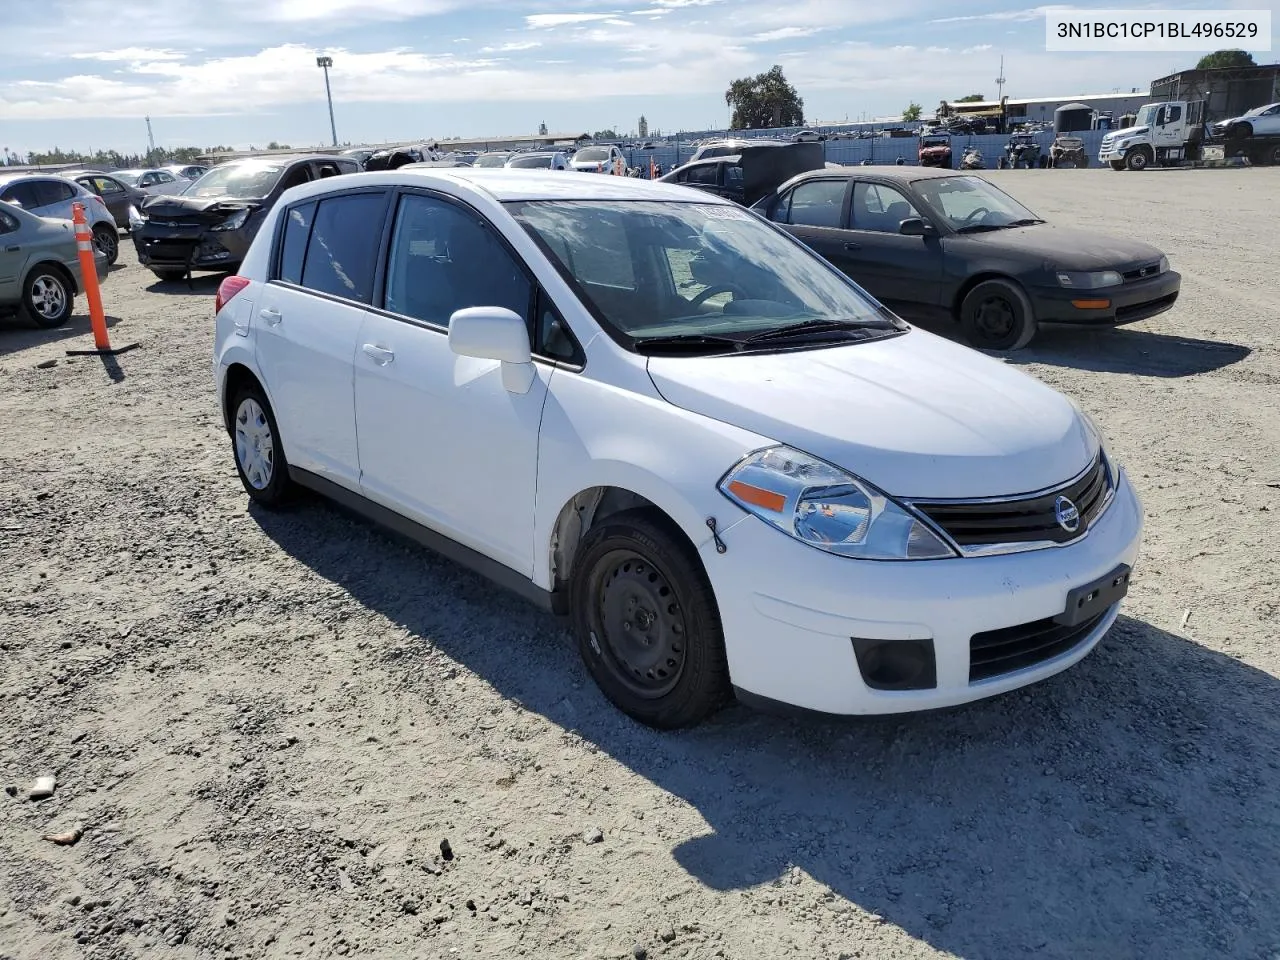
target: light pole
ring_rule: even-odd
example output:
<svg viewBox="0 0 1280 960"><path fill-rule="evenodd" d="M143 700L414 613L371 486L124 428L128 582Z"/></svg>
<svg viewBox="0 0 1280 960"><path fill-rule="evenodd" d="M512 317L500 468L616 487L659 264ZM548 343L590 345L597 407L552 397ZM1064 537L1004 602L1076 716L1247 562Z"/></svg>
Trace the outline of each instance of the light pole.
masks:
<svg viewBox="0 0 1280 960"><path fill-rule="evenodd" d="M333 106L328 73L329 68L333 66L333 59L329 56L318 56L316 59L317 66L323 69L324 73L327 100L331 127L332 143L334 147L338 146L338 141L336 133L336 126L334 121Z"/></svg>

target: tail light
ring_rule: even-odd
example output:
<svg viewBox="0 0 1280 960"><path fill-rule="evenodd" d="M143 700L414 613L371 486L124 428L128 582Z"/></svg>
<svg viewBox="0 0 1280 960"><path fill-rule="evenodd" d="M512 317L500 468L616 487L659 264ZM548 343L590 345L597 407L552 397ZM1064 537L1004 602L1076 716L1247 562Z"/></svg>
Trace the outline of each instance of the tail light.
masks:
<svg viewBox="0 0 1280 960"><path fill-rule="evenodd" d="M217 291L215 301L215 315L221 312L224 307L240 292L250 284L249 278L236 275L231 275L222 280Z"/></svg>

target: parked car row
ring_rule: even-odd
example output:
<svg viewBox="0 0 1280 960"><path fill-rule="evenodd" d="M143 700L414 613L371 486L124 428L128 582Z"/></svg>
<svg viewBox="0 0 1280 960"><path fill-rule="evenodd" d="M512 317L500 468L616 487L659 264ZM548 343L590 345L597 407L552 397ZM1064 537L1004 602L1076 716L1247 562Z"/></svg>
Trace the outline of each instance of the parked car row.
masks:
<svg viewBox="0 0 1280 960"><path fill-rule="evenodd" d="M1007 237L1042 234L1042 260L1059 258L1048 229L1007 197L942 171L871 180L818 168L782 185L757 214L727 200L672 184L544 171L410 168L296 185L268 210L239 270L218 288L213 372L234 463L248 496L267 508L282 505L296 486L311 488L425 543L570 619L583 662L605 695L630 716L659 728L694 724L733 697L839 714L892 713L949 706L1009 691L1062 671L1086 656L1115 621L1139 547L1143 514L1133 489L1088 416L1065 397L1021 371L903 323L817 250L819 237L844 250L875 233L891 240L872 254L903 287L931 255L939 301L958 261L1003 262ZM1099 297L1112 282L1098 260L1061 262L1041 280L1071 296Z"/></svg>

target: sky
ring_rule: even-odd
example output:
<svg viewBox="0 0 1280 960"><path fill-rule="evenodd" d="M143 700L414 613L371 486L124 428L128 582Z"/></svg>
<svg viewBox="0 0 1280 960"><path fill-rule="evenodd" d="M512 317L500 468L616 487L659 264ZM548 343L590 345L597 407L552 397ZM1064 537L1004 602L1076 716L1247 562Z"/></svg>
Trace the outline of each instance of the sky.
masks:
<svg viewBox="0 0 1280 960"><path fill-rule="evenodd" d="M1002 55L1009 97L1063 96L1147 89L1153 79L1193 65L1199 53L1046 54L1043 8L999 0L336 0L216 0L187 4L166 0L44 0L39 4L6 3L0 68L0 146L20 153L51 148L145 151L149 114L157 146L264 146L271 140L302 146L329 142L329 123L319 54L334 58L330 76L338 138L343 144L535 133L542 122L553 132L634 131L641 115L662 132L723 128L730 120L723 93L731 80L780 66L803 98L809 123L895 116L914 101L930 112L939 101L978 92L994 99ZM1113 2L1080 2L1073 8L1271 8L1273 23L1280 23L1280 0ZM1258 51L1258 63L1276 62L1280 54Z"/></svg>

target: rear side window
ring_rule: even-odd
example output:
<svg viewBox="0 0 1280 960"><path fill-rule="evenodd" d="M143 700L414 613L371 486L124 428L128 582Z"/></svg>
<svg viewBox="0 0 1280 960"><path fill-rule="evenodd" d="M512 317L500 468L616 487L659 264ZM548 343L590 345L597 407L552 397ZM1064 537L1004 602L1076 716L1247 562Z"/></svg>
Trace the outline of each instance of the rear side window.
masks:
<svg viewBox="0 0 1280 960"><path fill-rule="evenodd" d="M317 202L313 201L293 207L286 211L281 248L278 278L292 284L301 284L303 264Z"/></svg>
<svg viewBox="0 0 1280 960"><path fill-rule="evenodd" d="M368 304L372 299L373 279L381 236L385 198L384 193L364 193L325 198L319 201L303 263L301 284L308 289Z"/></svg>
<svg viewBox="0 0 1280 960"><path fill-rule="evenodd" d="M0 195L0 199L9 202L14 202L28 210L41 206L36 182L31 181L14 184Z"/></svg>
<svg viewBox="0 0 1280 960"><path fill-rule="evenodd" d="M715 164L709 164L689 169L686 181L691 184L714 185L718 184L718 173L719 165Z"/></svg>

